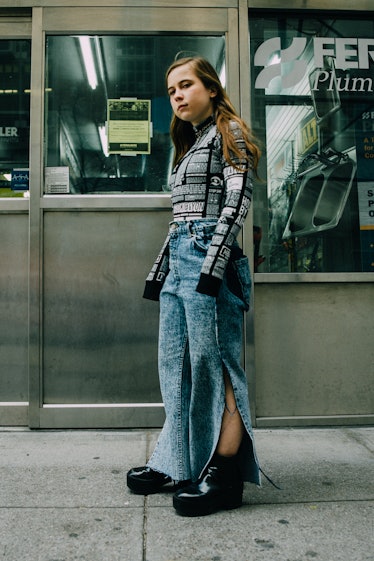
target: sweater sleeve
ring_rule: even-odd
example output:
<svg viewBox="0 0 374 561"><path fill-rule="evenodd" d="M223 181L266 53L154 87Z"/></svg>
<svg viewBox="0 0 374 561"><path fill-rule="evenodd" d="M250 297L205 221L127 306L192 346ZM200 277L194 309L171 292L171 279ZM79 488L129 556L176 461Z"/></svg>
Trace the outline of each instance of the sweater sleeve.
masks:
<svg viewBox="0 0 374 561"><path fill-rule="evenodd" d="M170 235L168 234L157 258L151 270L146 279L145 287L143 295L143 298L158 301L163 284L169 271L169 241Z"/></svg>
<svg viewBox="0 0 374 561"><path fill-rule="evenodd" d="M253 187L252 172L250 165L251 159L240 158L231 153L232 160L238 167L233 167L223 156L221 136L217 136L214 150L218 151L221 162L224 187L222 207L214 234L201 270L200 278L196 290L201 293L213 296L218 295L225 271L230 257L232 245L241 230L251 204ZM233 131L237 145L242 152L246 152L246 147L240 127L236 122L231 122L231 127Z"/></svg>

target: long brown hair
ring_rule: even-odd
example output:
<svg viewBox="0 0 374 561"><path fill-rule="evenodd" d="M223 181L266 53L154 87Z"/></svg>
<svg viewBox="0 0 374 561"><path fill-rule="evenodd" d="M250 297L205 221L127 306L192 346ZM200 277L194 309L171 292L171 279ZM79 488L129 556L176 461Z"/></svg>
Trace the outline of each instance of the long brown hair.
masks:
<svg viewBox="0 0 374 561"><path fill-rule="evenodd" d="M223 152L225 159L234 167L238 167L232 159L231 153L242 159L246 159L256 172L260 155L260 151L255 142L250 130L246 124L237 114L228 96L225 91L213 66L205 59L201 57L186 57L174 61L169 67L166 73L166 82L171 71L178 67L188 64L191 66L195 74L201 81L207 89L213 90L216 94L212 99L217 129L221 133L223 145ZM171 136L175 149L174 164L175 166L195 142L195 135L191 123L180 119L173 113L170 129ZM230 126L230 121L235 121L239 126L243 133L243 138L251 157L241 151L238 147L232 130Z"/></svg>

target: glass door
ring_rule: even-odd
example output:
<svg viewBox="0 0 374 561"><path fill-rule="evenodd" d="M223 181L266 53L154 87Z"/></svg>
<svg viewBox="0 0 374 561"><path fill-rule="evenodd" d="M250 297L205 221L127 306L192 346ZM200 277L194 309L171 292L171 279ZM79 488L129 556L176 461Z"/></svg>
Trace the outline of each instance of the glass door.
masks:
<svg viewBox="0 0 374 561"><path fill-rule="evenodd" d="M0 12L0 259L0 425L15 425L27 423L28 390L28 287L28 219L30 96L31 24L29 15L15 9L11 17Z"/></svg>
<svg viewBox="0 0 374 561"><path fill-rule="evenodd" d="M30 317L32 334L30 379L33 399L30 405L30 424L34 427L119 427L162 426L163 408L158 384L157 361L158 305L142 299L144 281L164 240L171 215L168 182L172 156L169 128L171 113L164 83L165 70L175 58L197 53L209 59L225 81L227 65L237 62L237 32L232 9L159 8L155 9L112 8L44 8L38 12L38 24L34 28L44 62L43 103L35 103L35 139L39 134L44 140L32 154L34 168L31 219L31 290ZM238 92L238 71L232 71L227 89Z"/></svg>
<svg viewBox="0 0 374 561"><path fill-rule="evenodd" d="M168 34L162 35L46 35L45 126L45 164L48 174L45 179L44 190L45 194L66 193L77 195L96 194L138 194L167 192L172 153L169 131L171 108L166 92L164 76L166 68L174 59L198 53L209 59L221 75L225 75L225 36L197 36ZM62 184L56 183L49 175L54 167L66 168L69 175Z"/></svg>

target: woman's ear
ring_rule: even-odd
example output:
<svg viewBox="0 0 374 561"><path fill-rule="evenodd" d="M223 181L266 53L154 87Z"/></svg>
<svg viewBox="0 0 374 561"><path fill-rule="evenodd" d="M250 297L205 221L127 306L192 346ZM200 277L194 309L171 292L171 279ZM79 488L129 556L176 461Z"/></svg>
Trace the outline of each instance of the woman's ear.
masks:
<svg viewBox="0 0 374 561"><path fill-rule="evenodd" d="M217 96L217 90L213 88L210 88L210 97L213 98Z"/></svg>

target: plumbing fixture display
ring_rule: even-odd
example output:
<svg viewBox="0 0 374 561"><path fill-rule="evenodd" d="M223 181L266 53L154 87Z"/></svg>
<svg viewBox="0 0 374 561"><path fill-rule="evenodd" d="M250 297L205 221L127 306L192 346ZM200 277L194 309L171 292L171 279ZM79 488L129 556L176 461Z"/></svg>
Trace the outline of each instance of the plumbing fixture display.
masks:
<svg viewBox="0 0 374 561"><path fill-rule="evenodd" d="M283 235L283 239L297 236L308 235L331 229L337 226L342 215L351 189L357 166L355 149L354 147L342 153L337 153L329 150L324 156L314 155L317 162L304 172L299 174L298 179L300 186Z"/></svg>
<svg viewBox="0 0 374 561"><path fill-rule="evenodd" d="M374 150L374 42L371 20L341 16L321 18L311 15L302 18L296 15L268 19L259 17L250 21L251 46L255 52L251 61L252 89L252 108L257 135L265 146L263 163L267 189L254 191L254 223L261 231L261 247L254 248L263 257L256 270L260 273L316 272L361 272L374 270L374 184L373 180Z"/></svg>

